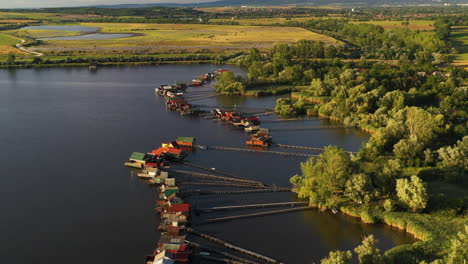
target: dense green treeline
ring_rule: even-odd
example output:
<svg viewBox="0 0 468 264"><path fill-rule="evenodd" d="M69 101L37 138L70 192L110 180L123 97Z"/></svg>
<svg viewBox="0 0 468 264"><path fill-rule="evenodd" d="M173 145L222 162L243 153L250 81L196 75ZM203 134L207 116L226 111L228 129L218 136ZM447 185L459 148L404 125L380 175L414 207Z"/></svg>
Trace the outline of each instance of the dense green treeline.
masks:
<svg viewBox="0 0 468 264"><path fill-rule="evenodd" d="M36 57L30 60L14 60L8 59L0 63L0 66L5 67L36 67L56 65L71 64L69 65L95 62L104 64L123 63L141 63L146 62L150 63L179 62L188 62L192 61L199 62L210 62L221 63L231 58L238 56L239 54L224 55L210 54L176 54L172 55L132 55L110 56L86 56L68 57L60 58L62 57L46 58Z"/></svg>
<svg viewBox="0 0 468 264"><path fill-rule="evenodd" d="M198 16L204 14L204 12L195 10L190 8L180 8L162 7L140 8L110 8L88 7L65 7L63 8L51 8L33 9L35 10L27 9L4 9L0 11L6 12L25 13L29 13L33 11L39 13L47 13L70 14L83 14L90 15L113 16L131 16L167 18L178 17L191 17Z"/></svg>
<svg viewBox="0 0 468 264"><path fill-rule="evenodd" d="M450 25L442 20L435 22L436 33L416 31L404 28L396 28L389 30L384 30L381 26L363 23L357 24L351 24L348 20L342 19L326 19L324 20L311 20L306 22L292 21L285 22L285 26L302 27L320 33L332 36L345 41L350 46L354 47L355 51L351 56L369 59L400 60L417 60L417 63L424 63L435 60L438 63L446 61L446 54L450 52L450 48L444 40L447 40L450 32Z"/></svg>
<svg viewBox="0 0 468 264"><path fill-rule="evenodd" d="M340 209L369 223L384 222L410 231L423 241L388 251L380 262L360 262L365 263L416 263L441 259L439 263L451 263L450 256L453 252L457 233L462 231L464 224L468 224L466 215L468 204L468 104L468 72L460 68L439 69L433 60L416 60L412 63L404 59L395 64L376 62L359 62L321 59L315 60L307 59L309 55L314 56L321 50L318 43L299 43L295 45L278 44L265 55L255 50L236 60L238 65L247 67L249 82L264 82L297 85L309 84L309 88L295 93L293 97L300 100L279 99L275 111L288 117L306 112L311 115L329 117L350 126L356 126L373 132L369 141L361 149L357 155L352 155L334 146L327 147L324 153L301 164L301 174L293 177L291 181L300 197L309 199L310 203L320 207ZM314 104L305 108L305 102ZM330 257L345 256L339 253Z"/></svg>

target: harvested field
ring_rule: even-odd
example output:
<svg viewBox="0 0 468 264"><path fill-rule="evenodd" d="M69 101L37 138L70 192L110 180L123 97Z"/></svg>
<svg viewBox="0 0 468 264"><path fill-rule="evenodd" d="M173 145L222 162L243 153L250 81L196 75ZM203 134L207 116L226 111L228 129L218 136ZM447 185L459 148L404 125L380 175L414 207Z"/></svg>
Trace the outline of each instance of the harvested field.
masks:
<svg viewBox="0 0 468 264"><path fill-rule="evenodd" d="M14 45L20 42L20 41L10 36L6 35L0 34L0 54L7 54L11 53L16 54L26 54L22 52L14 47Z"/></svg>
<svg viewBox="0 0 468 264"><path fill-rule="evenodd" d="M408 21L397 20L393 21L355 21L351 23L364 23L377 25L381 26L385 29L390 29L398 27L403 28L407 28L413 30L432 30L434 29L433 24L435 21L429 20L414 20ZM409 24L407 25L403 25L403 22L409 22Z"/></svg>
<svg viewBox="0 0 468 264"><path fill-rule="evenodd" d="M279 42L286 43L291 43L303 39L322 41L328 44L332 44L337 45L342 43L332 38L321 34L314 33L301 28L257 26L204 25L194 24L164 24L98 23L82 23L79 25L101 28L100 33L129 33L138 34L138 36L128 38L93 40L47 40L44 45L33 48L39 51L57 51L98 50L111 54L113 50L137 52L143 50L146 52L158 52L179 51L190 52L203 50L204 52L235 51L247 50L252 47L256 47L260 49L266 49Z"/></svg>
<svg viewBox="0 0 468 264"><path fill-rule="evenodd" d="M454 26L456 27L452 27L452 31L451 35L452 39L452 43L458 53L452 57L454 59L453 63L454 65L468 67L468 26Z"/></svg>

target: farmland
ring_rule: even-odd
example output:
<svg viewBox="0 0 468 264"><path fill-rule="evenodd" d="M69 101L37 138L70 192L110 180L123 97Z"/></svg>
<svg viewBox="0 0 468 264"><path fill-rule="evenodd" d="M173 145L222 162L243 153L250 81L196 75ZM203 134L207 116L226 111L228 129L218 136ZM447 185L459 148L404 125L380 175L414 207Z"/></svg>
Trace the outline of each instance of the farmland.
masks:
<svg viewBox="0 0 468 264"><path fill-rule="evenodd" d="M78 33L80 32L72 31L53 30L31 29L22 29L20 30L15 30L7 31L7 33L21 38L28 38L32 39L47 38L55 37L68 36L72 36L80 34Z"/></svg>
<svg viewBox="0 0 468 264"><path fill-rule="evenodd" d="M23 54L23 52L22 52L17 49L13 47L14 45L20 42L20 41L10 36L2 34L0 34L0 55L5 54L11 53L18 54Z"/></svg>
<svg viewBox="0 0 468 264"><path fill-rule="evenodd" d="M452 32L452 39L453 45L457 51L459 53L453 56L455 66L456 65L461 65L468 66L468 26L459 26L457 27L453 27Z"/></svg>
<svg viewBox="0 0 468 264"><path fill-rule="evenodd" d="M101 17L97 15L81 14L70 14L48 13L31 13L9 12L0 12L0 21L3 20L41 20L53 22L57 22L65 20L89 19Z"/></svg>
<svg viewBox="0 0 468 264"><path fill-rule="evenodd" d="M397 20L388 20L384 21L355 21L351 23L364 23L377 25L381 26L385 29L390 29L398 27L403 28L407 28L413 30L433 30L434 26L433 25L434 21L430 20L413 20L409 21ZM408 22L409 24L408 25L404 25L403 22Z"/></svg>
<svg viewBox="0 0 468 264"><path fill-rule="evenodd" d="M252 47L256 47L260 49L266 49L279 42L290 43L303 39L322 41L328 44L341 44L336 40L327 36L311 32L301 28L290 28L286 27L276 28L265 26L237 26L172 24L142 24L83 23L79 25L101 28L100 33L134 33L135 37L117 39L87 40L48 40L42 45L34 48L42 52L59 51L64 52L99 50L101 53L110 54L136 52L154 53L169 52L176 52L176 53L201 51L206 52L214 52L227 51L234 52L247 50Z"/></svg>
<svg viewBox="0 0 468 264"><path fill-rule="evenodd" d="M289 21L295 21L302 22L314 19L319 19L336 18L334 17L315 17L309 16L311 17L296 17L286 18L282 17L270 18L245 19L212 19L209 21L214 23L223 22L237 22L241 25L267 25L282 24Z"/></svg>

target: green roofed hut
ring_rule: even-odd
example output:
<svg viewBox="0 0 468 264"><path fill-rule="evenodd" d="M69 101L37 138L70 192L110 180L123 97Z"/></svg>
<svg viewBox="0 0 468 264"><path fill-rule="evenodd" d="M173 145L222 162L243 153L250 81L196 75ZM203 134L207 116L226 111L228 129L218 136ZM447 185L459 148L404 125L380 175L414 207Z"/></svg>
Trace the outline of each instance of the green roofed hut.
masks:
<svg viewBox="0 0 468 264"><path fill-rule="evenodd" d="M184 147L189 147L193 148L196 141L197 140L193 137L178 137L176 140L176 142L179 146Z"/></svg>
<svg viewBox="0 0 468 264"><path fill-rule="evenodd" d="M145 159L145 154L143 153L137 152L133 152L130 157L128 161L125 164L125 166L142 169L145 163L144 157Z"/></svg>

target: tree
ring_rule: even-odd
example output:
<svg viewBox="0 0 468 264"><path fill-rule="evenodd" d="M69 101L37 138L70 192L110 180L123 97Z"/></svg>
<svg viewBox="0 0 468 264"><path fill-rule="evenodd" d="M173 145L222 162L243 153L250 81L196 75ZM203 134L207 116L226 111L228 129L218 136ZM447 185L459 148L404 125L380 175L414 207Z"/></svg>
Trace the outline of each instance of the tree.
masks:
<svg viewBox="0 0 468 264"><path fill-rule="evenodd" d="M420 178L413 174L410 181L407 179L398 179L396 185L397 195L401 202L405 204L414 212L418 212L426 207L428 198L425 184Z"/></svg>
<svg viewBox="0 0 468 264"><path fill-rule="evenodd" d="M245 91L245 85L238 79L240 78L235 78L234 73L231 71L227 71L229 72L224 72L220 74L220 75L216 77L217 84L215 85L216 91L221 93L224 94L234 95L235 94L243 94Z"/></svg>
<svg viewBox="0 0 468 264"><path fill-rule="evenodd" d="M7 64L13 64L15 62L16 58L15 54L11 53L9 53L7 59Z"/></svg>
<svg viewBox="0 0 468 264"><path fill-rule="evenodd" d="M290 99L285 98L281 98L277 100L275 108L275 113L285 117L292 117L296 115L297 113Z"/></svg>
<svg viewBox="0 0 468 264"><path fill-rule="evenodd" d="M335 146L327 146L322 154L317 157L314 157L303 163L301 163L301 169L303 178L302 182L296 177L294 182L301 182L301 185L298 191L299 196L303 198L309 198L311 204L330 205L334 202L336 197L344 192L346 183L353 171L352 161L349 155L343 150Z"/></svg>
<svg viewBox="0 0 468 264"><path fill-rule="evenodd" d="M413 137L409 139L404 139L400 140L397 144L394 145L394 151L395 157L402 160L411 161L421 153L423 149L423 143L417 140L417 139Z"/></svg>
<svg viewBox="0 0 468 264"><path fill-rule="evenodd" d="M328 96L329 94L320 78L314 78L311 83L310 88L311 92L316 96Z"/></svg>
<svg viewBox="0 0 468 264"><path fill-rule="evenodd" d="M464 136L462 140L458 141L454 147L450 146L444 147L438 150L439 156L442 162L440 163L444 167L458 167L463 169L468 170L468 136Z"/></svg>
<svg viewBox="0 0 468 264"><path fill-rule="evenodd" d="M356 174L351 177L352 178L348 180L346 184L345 195L346 195L356 202L361 203L364 201L364 196L369 195L372 189L370 185L370 179L368 175L361 173L360 174Z"/></svg>
<svg viewBox="0 0 468 264"><path fill-rule="evenodd" d="M363 239L362 244L357 247L356 247L354 251L358 254L358 259L360 264L379 264L383 263L383 259L379 249L376 247L377 241L373 235L369 235Z"/></svg>
<svg viewBox="0 0 468 264"><path fill-rule="evenodd" d="M328 257L321 260L321 264L346 264L350 263L352 256L352 252L350 251L340 251L336 250L338 251L332 251L330 252Z"/></svg>
<svg viewBox="0 0 468 264"><path fill-rule="evenodd" d="M406 121L405 123L409 131L411 137L415 137L419 141L424 143L429 142L433 138L434 134L434 130L437 124L437 122L432 115L423 109L416 107L408 107L406 114Z"/></svg>
<svg viewBox="0 0 468 264"><path fill-rule="evenodd" d="M457 235L452 241L452 243L450 251L447 258L446 264L452 264L465 263L468 259L468 225L465 225L462 231L460 231Z"/></svg>

